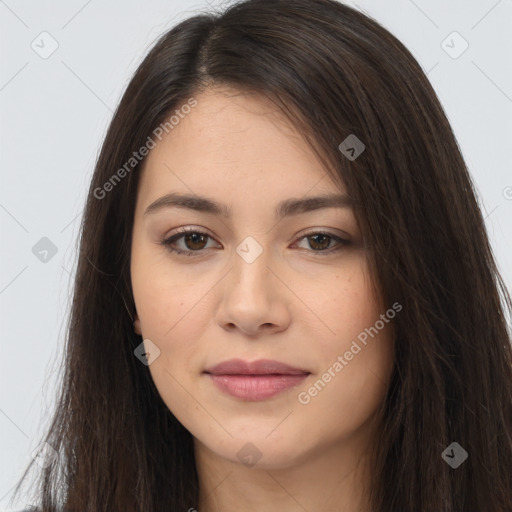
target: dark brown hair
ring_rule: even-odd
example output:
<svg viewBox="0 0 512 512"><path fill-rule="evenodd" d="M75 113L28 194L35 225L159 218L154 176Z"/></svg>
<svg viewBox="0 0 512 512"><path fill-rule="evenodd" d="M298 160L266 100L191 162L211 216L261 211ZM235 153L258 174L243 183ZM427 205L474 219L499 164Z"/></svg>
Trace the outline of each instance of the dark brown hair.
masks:
<svg viewBox="0 0 512 512"><path fill-rule="evenodd" d="M137 69L114 115L95 168L83 217L72 309L69 321L62 386L56 412L45 440L60 454L41 474L36 496L44 512L61 509L71 512L137 512L184 511L198 506L198 482L191 435L164 405L146 367L133 355L142 338L133 332L134 305L129 274L132 229L140 163L100 199L97 192L174 110L210 85L228 85L268 97L282 109L326 164L326 170L361 206L355 211L368 251L372 276L387 305L397 301L404 307L395 319L396 349L393 377L381 410L382 425L373 459L372 512L510 512L512 508L512 350L504 313L512 311L509 294L496 267L474 188L449 122L423 70L403 44L369 16L333 0L248 0L231 5L224 13L198 15L184 21L162 36ZM470 456L458 469L452 469L440 455L455 440ZM351 162L337 147L352 133L366 145L364 153Z"/></svg>

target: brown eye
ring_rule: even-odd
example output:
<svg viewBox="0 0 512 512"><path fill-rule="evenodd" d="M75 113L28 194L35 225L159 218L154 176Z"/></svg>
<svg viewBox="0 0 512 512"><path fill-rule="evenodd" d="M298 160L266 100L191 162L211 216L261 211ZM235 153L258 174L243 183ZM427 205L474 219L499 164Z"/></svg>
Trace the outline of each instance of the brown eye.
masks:
<svg viewBox="0 0 512 512"><path fill-rule="evenodd" d="M211 236L196 229L185 228L180 230L180 232L168 238L161 241L161 245L165 246L169 252L172 252L189 256L193 256L203 254L209 239L213 240ZM178 242L182 242L182 246L178 248Z"/></svg>
<svg viewBox="0 0 512 512"><path fill-rule="evenodd" d="M332 239L329 235L323 234L315 234L307 237L310 245L313 249L318 250L324 250L328 248Z"/></svg>
<svg viewBox="0 0 512 512"><path fill-rule="evenodd" d="M331 233L325 232L315 232L313 233L307 234L299 239L299 241L306 240L307 242L307 247L300 247L320 255L328 255L336 252L346 246L350 245L350 241L341 238ZM333 245L331 243L333 242L337 242Z"/></svg>
<svg viewBox="0 0 512 512"><path fill-rule="evenodd" d="M186 248L192 250L199 250L203 249L206 244L206 240L208 237L208 235L196 232L195 232L184 235L184 241Z"/></svg>

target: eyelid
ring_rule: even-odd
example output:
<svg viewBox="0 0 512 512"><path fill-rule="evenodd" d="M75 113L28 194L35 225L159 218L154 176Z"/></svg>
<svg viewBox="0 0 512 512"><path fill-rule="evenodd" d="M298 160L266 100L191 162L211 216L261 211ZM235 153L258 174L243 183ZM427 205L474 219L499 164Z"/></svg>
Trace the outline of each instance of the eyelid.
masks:
<svg viewBox="0 0 512 512"><path fill-rule="evenodd" d="M322 227L317 227L313 228L308 228L293 236L297 239L306 236L316 234L325 234L345 240L347 242L351 242L351 236L347 233L341 230L332 228Z"/></svg>
<svg viewBox="0 0 512 512"><path fill-rule="evenodd" d="M211 237L214 238L213 236L209 234L207 229L201 226L192 225L188 225L186 226L182 226L176 229L173 233L173 235L168 236L172 236L176 234L190 232L198 232L206 234Z"/></svg>

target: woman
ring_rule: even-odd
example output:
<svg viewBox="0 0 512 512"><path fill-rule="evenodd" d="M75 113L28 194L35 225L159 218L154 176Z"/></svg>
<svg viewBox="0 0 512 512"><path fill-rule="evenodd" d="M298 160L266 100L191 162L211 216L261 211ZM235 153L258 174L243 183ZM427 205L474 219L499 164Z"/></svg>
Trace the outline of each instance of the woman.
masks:
<svg viewBox="0 0 512 512"><path fill-rule="evenodd" d="M247 0L218 15L199 15L184 21L160 38L132 78L108 131L94 172L84 215L62 393L46 442L51 448L36 496L43 511L165 511L297 510L406 512L512 511L512 353L504 315L512 303L495 264L471 180L445 114L423 71L407 49L373 19L332 0Z"/></svg>

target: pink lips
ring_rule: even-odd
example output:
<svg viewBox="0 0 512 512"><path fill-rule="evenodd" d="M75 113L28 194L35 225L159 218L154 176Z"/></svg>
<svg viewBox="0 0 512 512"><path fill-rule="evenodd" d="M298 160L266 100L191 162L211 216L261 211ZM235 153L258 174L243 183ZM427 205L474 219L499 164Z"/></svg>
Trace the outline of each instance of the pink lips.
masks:
<svg viewBox="0 0 512 512"><path fill-rule="evenodd" d="M247 362L240 359L231 359L205 370L216 386L221 390L235 397L249 401L264 400L299 384L309 375L309 371L292 367L277 361L264 359L252 362Z"/></svg>

